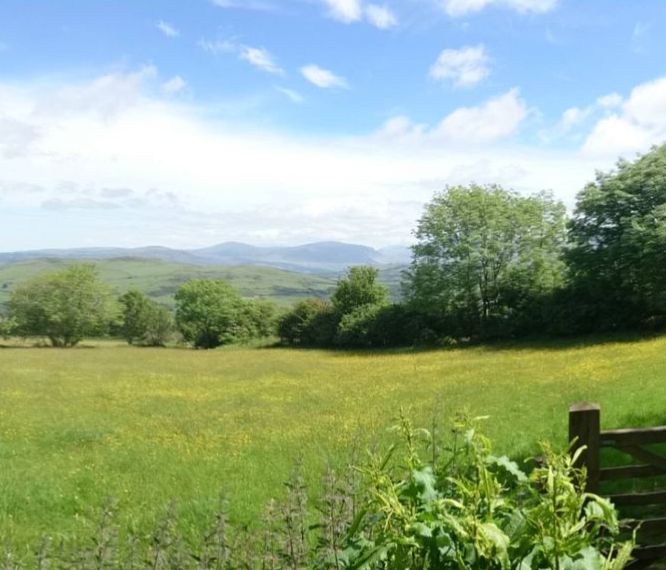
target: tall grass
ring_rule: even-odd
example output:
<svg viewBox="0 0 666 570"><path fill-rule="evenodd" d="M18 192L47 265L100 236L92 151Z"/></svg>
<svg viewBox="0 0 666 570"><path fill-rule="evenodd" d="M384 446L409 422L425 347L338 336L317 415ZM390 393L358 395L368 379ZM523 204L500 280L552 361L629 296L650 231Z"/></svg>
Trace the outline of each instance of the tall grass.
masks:
<svg viewBox="0 0 666 570"><path fill-rule="evenodd" d="M90 531L107 496L117 497L119 526L146 534L162 516L159 506L174 500L178 503L178 528L185 537L199 536L217 509L220 492L229 497L228 517L236 525L253 522L289 474L295 461L300 461L305 482L316 495L323 488L319 476L325 466L345 463L350 445L360 449L381 443L400 406L407 406L416 423L429 426L434 406L444 419L459 411L491 416L485 427L499 452L521 457L533 453L542 439L565 447L568 404L576 400L596 400L602 404L604 427L659 424L666 420L666 338L644 340L514 345L425 352L351 353L281 349L226 349L208 352L173 349L141 349L106 343L71 350L0 348L0 535L19 545L31 544L44 533L60 538Z"/></svg>

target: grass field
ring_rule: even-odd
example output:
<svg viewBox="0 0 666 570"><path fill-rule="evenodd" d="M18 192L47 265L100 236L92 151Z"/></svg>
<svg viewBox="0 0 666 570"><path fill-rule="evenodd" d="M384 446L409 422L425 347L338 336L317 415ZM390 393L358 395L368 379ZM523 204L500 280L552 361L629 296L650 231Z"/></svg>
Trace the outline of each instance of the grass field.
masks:
<svg viewBox="0 0 666 570"><path fill-rule="evenodd" d="M267 499L280 492L280 486L299 457L313 487L326 463L342 461L352 445L363 447L384 434L403 405L419 423L429 424L435 407L446 417L462 410L490 416L486 426L498 450L515 455L529 454L543 438L565 445L568 404L576 400L591 399L601 402L605 427L664 423L666 419L666 337L658 339L514 345L419 352L357 354L286 349L224 349L208 352L179 349L142 349L107 343L67 350L9 347L0 349L0 535L24 544L43 533L68 534L94 523L93 511L108 495L118 498L125 522L141 528L150 523L171 498L177 500L185 527L197 528L218 503L220 491L229 495L232 518L249 521Z"/></svg>

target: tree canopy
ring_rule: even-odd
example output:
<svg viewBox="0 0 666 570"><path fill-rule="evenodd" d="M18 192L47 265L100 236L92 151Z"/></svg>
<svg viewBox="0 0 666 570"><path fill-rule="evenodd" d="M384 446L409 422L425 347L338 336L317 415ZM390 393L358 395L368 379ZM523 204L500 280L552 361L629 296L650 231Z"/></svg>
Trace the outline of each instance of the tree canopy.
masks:
<svg viewBox="0 0 666 570"><path fill-rule="evenodd" d="M209 349L222 345L264 336L273 333L275 314L275 309L272 303L260 300L244 300L235 289L225 281L220 279L197 279L188 282L181 286L175 295L176 307L176 323L184 339L199 348Z"/></svg>
<svg viewBox="0 0 666 570"><path fill-rule="evenodd" d="M615 170L597 174L596 180L588 185L579 193L570 232L572 246L568 259L576 292L575 299L588 322L603 328L614 328L637 325L649 318L665 319L666 313L666 145L657 148L633 162L619 161Z"/></svg>
<svg viewBox="0 0 666 570"><path fill-rule="evenodd" d="M116 314L116 306L109 288L99 280L94 265L88 264L74 264L60 271L44 273L19 285L12 291L8 305L8 314L14 323L13 332L20 336L43 336L48 338L53 346L66 347L74 346L87 336L97 336L105 333Z"/></svg>
<svg viewBox="0 0 666 570"><path fill-rule="evenodd" d="M377 282L378 272L376 268L365 265L350 267L345 276L338 281L336 288L331 298L332 303L336 311L341 315L346 315L366 305L378 305L385 304L388 300L388 292L385 286Z"/></svg>
<svg viewBox="0 0 666 570"><path fill-rule="evenodd" d="M406 279L406 291L413 304L452 320L466 334L489 334L500 323L518 310L521 298L526 295L536 295L553 289L563 282L564 268L562 253L566 238L565 207L547 192L525 197L497 186L453 186L436 195L426 207L415 232L417 243L413 248L413 262Z"/></svg>

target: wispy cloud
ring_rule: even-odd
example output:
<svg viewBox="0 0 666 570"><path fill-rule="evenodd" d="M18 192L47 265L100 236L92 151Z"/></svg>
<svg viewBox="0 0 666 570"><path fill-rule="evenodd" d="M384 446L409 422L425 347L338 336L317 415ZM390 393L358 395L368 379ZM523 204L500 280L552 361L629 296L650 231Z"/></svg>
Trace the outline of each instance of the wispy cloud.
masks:
<svg viewBox="0 0 666 570"><path fill-rule="evenodd" d="M229 54L235 54L240 59L265 72L277 75L284 75L284 70L279 66L271 53L264 48L250 46L229 40L206 40L202 39L199 43L200 47L206 51L214 55Z"/></svg>
<svg viewBox="0 0 666 570"><path fill-rule="evenodd" d="M272 11L276 9L276 5L271 2L258 0L210 0L212 4L221 8L237 9L259 11Z"/></svg>
<svg viewBox="0 0 666 570"><path fill-rule="evenodd" d="M239 57L253 66L269 73L279 75L283 75L284 71L277 65L273 57L266 49L247 46L239 46Z"/></svg>
<svg viewBox="0 0 666 570"><path fill-rule="evenodd" d="M304 103L305 99L301 94L294 90L278 86L276 86L275 89L289 99L291 102L299 104Z"/></svg>
<svg viewBox="0 0 666 570"><path fill-rule="evenodd" d="M558 0L443 0L442 5L444 9L449 16L456 17L468 15L474 13L479 12L485 8L492 6L502 7L524 13L532 12L535 13L541 13L549 11L556 7Z"/></svg>
<svg viewBox="0 0 666 570"><path fill-rule="evenodd" d="M442 51L430 70L430 76L436 80L449 79L458 87L465 87L475 85L487 77L490 73L489 64L489 59L484 46L481 44L476 46L468 46L458 49L446 49Z"/></svg>
<svg viewBox="0 0 666 570"><path fill-rule="evenodd" d="M633 29L631 41L631 46L633 53L642 54L647 51L647 45L649 41L652 27L650 23L646 22L637 22Z"/></svg>
<svg viewBox="0 0 666 570"><path fill-rule="evenodd" d="M395 13L386 5L372 4L372 3L365 5L363 0L323 0L323 2L328 8L328 15L334 19L346 23L360 22L364 20L376 27L380 29L388 29L398 25L398 19Z"/></svg>
<svg viewBox="0 0 666 570"><path fill-rule="evenodd" d="M176 75L163 83L161 87L163 91L167 93L172 94L178 93L182 91L187 87L187 83L183 78L178 75Z"/></svg>
<svg viewBox="0 0 666 570"><path fill-rule="evenodd" d="M345 89L349 88L347 80L343 77L336 75L331 71L314 64L310 64L302 67L301 70L302 75L311 83L320 88L328 89L331 88L340 88Z"/></svg>
<svg viewBox="0 0 666 570"><path fill-rule="evenodd" d="M164 35L170 38L174 38L179 36L180 34L179 30L174 26L166 21L160 20L156 25L157 29L161 31Z"/></svg>
<svg viewBox="0 0 666 570"><path fill-rule="evenodd" d="M323 0L328 7L330 16L333 18L347 23L354 22L361 20L363 13L362 5L360 0Z"/></svg>
<svg viewBox="0 0 666 570"><path fill-rule="evenodd" d="M388 29L396 26L398 22L397 18L393 11L386 6L371 4L365 8L366 18L371 24L380 29Z"/></svg>

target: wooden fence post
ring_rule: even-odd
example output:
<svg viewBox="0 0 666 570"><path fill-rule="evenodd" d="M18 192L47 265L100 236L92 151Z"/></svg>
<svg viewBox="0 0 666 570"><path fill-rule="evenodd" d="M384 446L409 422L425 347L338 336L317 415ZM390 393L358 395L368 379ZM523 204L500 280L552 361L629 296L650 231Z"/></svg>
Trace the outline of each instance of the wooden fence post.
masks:
<svg viewBox="0 0 666 570"><path fill-rule="evenodd" d="M586 490L593 493L597 493L599 486L600 464L600 407L597 403L583 402L572 404L569 410L569 442L575 442L571 449L572 454L585 445L585 449L581 454L576 464L579 468L585 466L587 473L587 479Z"/></svg>

